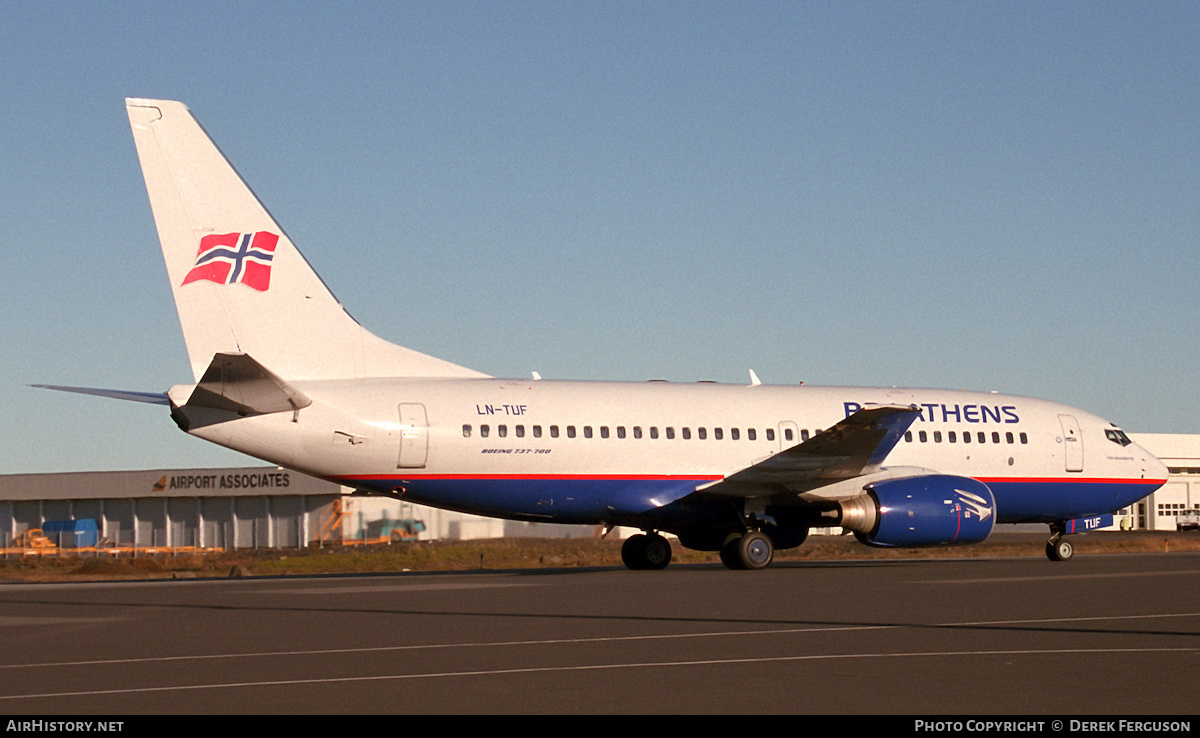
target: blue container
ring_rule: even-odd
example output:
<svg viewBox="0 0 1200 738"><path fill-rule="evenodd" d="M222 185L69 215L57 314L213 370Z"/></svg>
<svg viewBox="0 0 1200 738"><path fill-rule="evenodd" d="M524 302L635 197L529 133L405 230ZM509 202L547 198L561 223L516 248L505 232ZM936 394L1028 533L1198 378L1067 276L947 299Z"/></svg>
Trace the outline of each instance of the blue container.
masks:
<svg viewBox="0 0 1200 738"><path fill-rule="evenodd" d="M64 548L89 547L96 547L98 540L98 529L95 519L80 519L78 520L59 520L45 521L42 526L42 531L52 542Z"/></svg>

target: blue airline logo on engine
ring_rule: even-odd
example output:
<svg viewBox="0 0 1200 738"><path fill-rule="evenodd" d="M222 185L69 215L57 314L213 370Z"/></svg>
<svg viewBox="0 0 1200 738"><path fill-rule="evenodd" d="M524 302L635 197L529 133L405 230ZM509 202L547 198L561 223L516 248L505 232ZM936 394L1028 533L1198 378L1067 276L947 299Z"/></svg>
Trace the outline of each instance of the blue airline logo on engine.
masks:
<svg viewBox="0 0 1200 738"><path fill-rule="evenodd" d="M920 408L919 420L925 421L949 423L987 423L1006 424L1019 423L1020 419L1016 412L1016 406L995 406L968 404L964 405L952 404L922 403L916 406ZM843 402L846 418L863 409L864 405L854 402Z"/></svg>

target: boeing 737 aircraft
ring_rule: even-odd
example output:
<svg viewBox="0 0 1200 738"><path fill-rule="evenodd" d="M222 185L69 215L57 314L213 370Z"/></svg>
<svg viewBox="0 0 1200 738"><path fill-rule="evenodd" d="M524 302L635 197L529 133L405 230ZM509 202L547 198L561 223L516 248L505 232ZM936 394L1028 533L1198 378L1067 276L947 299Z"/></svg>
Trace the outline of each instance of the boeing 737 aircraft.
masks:
<svg viewBox="0 0 1200 738"><path fill-rule="evenodd" d="M1114 425L1081 409L1027 397L945 390L762 385L755 376L745 385L499 379L386 342L352 319L181 102L128 99L126 104L194 375L194 383L175 386L164 394L58 388L168 405L175 423L190 434L259 458L364 491L451 510L528 521L631 527L645 531L626 539L622 557L630 569L663 569L671 560L670 532L686 548L716 551L730 569L760 569L771 563L774 550L799 546L813 527L844 527L866 545L907 547L983 541L998 523L1046 523L1051 531L1046 554L1056 561L1072 557L1068 534L1111 521L1111 513L1146 496L1166 482L1165 466Z"/></svg>

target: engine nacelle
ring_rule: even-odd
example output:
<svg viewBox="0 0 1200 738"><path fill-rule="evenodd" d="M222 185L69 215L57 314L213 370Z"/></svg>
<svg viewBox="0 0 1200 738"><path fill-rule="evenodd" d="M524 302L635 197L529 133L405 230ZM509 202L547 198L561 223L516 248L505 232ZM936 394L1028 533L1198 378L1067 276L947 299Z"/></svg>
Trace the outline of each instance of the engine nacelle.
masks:
<svg viewBox="0 0 1200 738"><path fill-rule="evenodd" d="M886 547L921 546L981 542L991 534L995 520L995 504L993 495L987 485L972 478L948 475L924 475L913 477L885 480L868 484L861 496L839 501L840 524L855 533L859 540L870 545Z"/></svg>

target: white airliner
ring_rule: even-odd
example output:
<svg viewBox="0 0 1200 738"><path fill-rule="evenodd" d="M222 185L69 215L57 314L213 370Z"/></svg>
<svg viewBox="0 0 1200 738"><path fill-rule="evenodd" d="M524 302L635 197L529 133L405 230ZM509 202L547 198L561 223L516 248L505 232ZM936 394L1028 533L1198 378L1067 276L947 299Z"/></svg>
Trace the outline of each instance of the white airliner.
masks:
<svg viewBox="0 0 1200 738"><path fill-rule="evenodd" d="M813 527L842 526L870 546L916 546L979 542L999 523L1047 523L1051 532L1046 554L1055 561L1070 558L1074 549L1066 534L1093 527L1165 483L1166 467L1111 423L1074 407L1026 397L947 390L762 385L752 373L748 385L566 381L499 379L386 342L365 330L348 314L182 103L129 98L126 104L193 370L195 383L175 386L164 394L57 388L170 405L172 418L185 432L263 459L368 492L470 513L529 521L632 527L646 532L627 538L622 557L631 569L665 568L672 555L666 532L690 549L717 551L730 569L767 567L775 550L799 546Z"/></svg>

